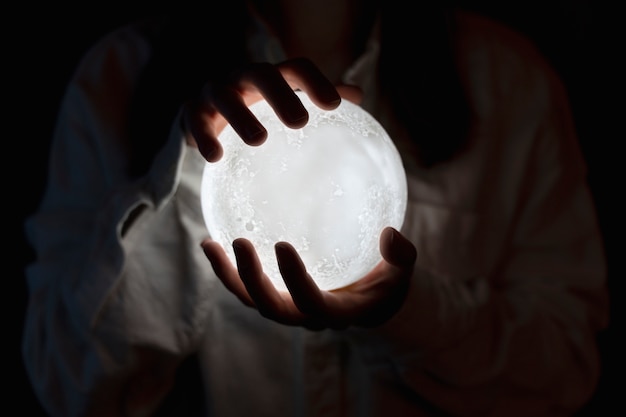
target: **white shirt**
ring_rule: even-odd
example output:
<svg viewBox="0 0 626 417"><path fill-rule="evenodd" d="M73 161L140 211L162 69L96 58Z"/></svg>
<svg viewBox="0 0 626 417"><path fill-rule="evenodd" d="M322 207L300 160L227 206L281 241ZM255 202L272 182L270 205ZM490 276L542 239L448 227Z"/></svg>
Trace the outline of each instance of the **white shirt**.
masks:
<svg viewBox="0 0 626 417"><path fill-rule="evenodd" d="M563 415L584 403L594 390L599 370L596 332L606 326L608 314L604 252L564 87L529 43L507 29L473 15L461 17L458 54L464 85L474 112L469 149L456 158L431 169L418 169L405 149L404 132L378 98L372 77L377 49L376 42L345 76L365 89L364 105L387 129L403 151L409 190L408 210L402 231L418 249L418 260L409 295L398 314L379 328L313 332L268 321L254 310L242 305L216 278L198 243L208 235L200 210L199 191L204 161L196 149L187 146L175 121L169 139L146 176L132 181L124 173L129 160L125 148L124 118L134 83L152 51L143 26L127 26L103 38L84 58L67 88L54 134L47 188L39 209L27 222L27 232L38 258L27 270L30 299L25 327L23 351L31 381L45 408L54 416L117 415L130 390L145 393L134 415L145 415L163 395L157 382L185 356L196 351L202 370L207 407L214 416L424 416L428 415L535 416ZM122 236L122 225L134 207L146 207ZM264 49L276 54L276 44L261 32L253 41L274 46ZM139 364L146 372L129 378Z"/></svg>

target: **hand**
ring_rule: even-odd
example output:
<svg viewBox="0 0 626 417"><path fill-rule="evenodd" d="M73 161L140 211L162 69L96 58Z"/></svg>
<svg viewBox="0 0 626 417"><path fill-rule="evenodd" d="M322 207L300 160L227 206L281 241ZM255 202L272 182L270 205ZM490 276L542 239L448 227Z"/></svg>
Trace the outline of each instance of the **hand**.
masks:
<svg viewBox="0 0 626 417"><path fill-rule="evenodd" d="M238 267L233 266L220 244L208 239L202 242L203 249L219 279L245 304L258 310L264 317L286 325L296 325L316 330L327 328L342 329L352 326L372 327L382 324L394 315L404 302L417 256L415 247L395 229L388 227L381 233L380 248L383 259L376 267L360 280L346 287L330 291L321 291L307 272L304 264L294 248L286 242L278 242L275 247L280 272L290 292L278 291L264 273L253 245L244 238L236 239L233 244Z"/></svg>
<svg viewBox="0 0 626 417"><path fill-rule="evenodd" d="M275 110L277 115L286 126L293 128L303 127L308 121L308 113L294 92L295 88L304 91L316 105L323 109L334 109L339 105L342 96L356 103L360 102L360 89L349 86L334 86L311 61L302 58L285 61L277 65L266 63L256 63L231 74L228 83L207 83L198 99L186 104L183 113L183 123L190 143L196 145L201 153L208 162L215 162L221 158L223 151L217 137L226 124L230 124L245 143L254 146L262 144L267 137L267 131L250 111L248 106L264 97Z"/></svg>

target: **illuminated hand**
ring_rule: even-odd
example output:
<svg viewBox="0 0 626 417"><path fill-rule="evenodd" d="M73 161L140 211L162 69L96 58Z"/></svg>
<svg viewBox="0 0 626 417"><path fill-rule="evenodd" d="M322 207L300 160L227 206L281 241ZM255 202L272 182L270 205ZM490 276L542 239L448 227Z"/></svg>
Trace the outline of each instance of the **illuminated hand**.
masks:
<svg viewBox="0 0 626 417"><path fill-rule="evenodd" d="M245 304L258 310L264 317L283 324L301 326L315 330L327 328L343 329L349 326L371 327L384 323L400 308L406 296L417 255L414 246L395 229L386 228L380 236L380 249L383 259L376 267L360 280L346 287L330 291L321 291L307 272L303 263L294 248L289 243L281 242L274 245L280 272L290 292L278 291L263 271L255 250L248 240L238 239L233 242L237 263L237 268L232 264L221 245L208 239L202 242L202 246L217 275L227 288Z"/></svg>
<svg viewBox="0 0 626 417"><path fill-rule="evenodd" d="M219 278L244 304L258 309L263 316L283 324L303 326L312 329L334 328L341 329L351 325L374 326L387 320L400 308L407 292L416 255L415 247L395 230L388 228L381 234L380 249L384 260L362 279L346 287L331 291L321 291L308 274L300 257L289 243L281 242L275 245L280 272L290 292L279 292L264 273L255 249L248 240L238 239L233 242L237 263L235 268L219 243L207 239L203 243L204 251ZM275 66L270 64L253 64L231 76L227 84L212 83L206 85L200 98L186 105L183 120L191 143L195 144L208 162L215 162L221 158L223 151L217 137L228 122L245 143L255 146L264 143L268 132L247 107L263 97L268 101L281 121L288 127L301 129L308 121L308 113L293 90L298 89L304 91L316 105L323 109L331 110L339 106L342 97L358 104L362 93L355 87L335 86L307 59L293 59Z"/></svg>
<svg viewBox="0 0 626 417"><path fill-rule="evenodd" d="M341 96L358 103L360 99L360 91L355 87L343 86L335 87L310 60L302 58L285 61L277 65L266 63L252 64L232 74L227 84L207 83L202 91L201 97L186 104L183 115L183 121L190 143L196 146L207 161L214 162L221 158L223 151L217 137L226 125L230 124L245 143L255 146L263 143L268 136L265 128L248 109L249 105L263 98L269 102L282 122L287 126L293 128L302 128L308 121L308 113L294 92L297 88L307 93L313 102L323 109L330 110L335 108L340 104Z"/></svg>

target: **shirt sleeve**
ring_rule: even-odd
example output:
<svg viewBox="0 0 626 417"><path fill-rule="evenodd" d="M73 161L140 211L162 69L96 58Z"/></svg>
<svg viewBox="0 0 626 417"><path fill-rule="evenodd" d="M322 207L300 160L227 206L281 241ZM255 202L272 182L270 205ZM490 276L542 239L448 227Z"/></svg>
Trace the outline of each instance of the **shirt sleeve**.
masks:
<svg viewBox="0 0 626 417"><path fill-rule="evenodd" d="M510 73L519 70L512 59L505 81L493 74L494 68L480 68L485 81L478 84L476 96L503 94L499 106L488 107L498 116L492 120L496 129L485 129L508 138L481 154L480 164L468 164L471 170L457 172L456 184L471 187L473 172L482 172L474 194L483 196L477 206L487 208L481 213L462 213L462 204L434 207L424 204L412 208L425 220L423 227L408 236L417 243L418 259L409 294L399 313L375 332L382 346L381 351L390 356L398 376L418 396L455 415L568 415L587 401L594 391L600 371L596 334L608 324L608 301L605 258L601 235L564 87L551 73L539 72L532 82L524 83ZM506 114L521 99L508 86L515 82L514 90L529 94L537 93L536 106L513 123L511 114ZM437 268L427 264L432 245L447 251ZM427 239L420 235L430 228L434 232ZM489 124L489 112L484 112L482 123Z"/></svg>
<svg viewBox="0 0 626 417"><path fill-rule="evenodd" d="M206 272L193 269L202 255L199 243L205 232L195 200L198 174L203 161L186 143L175 120L168 140L157 155L148 174L137 179L126 176L128 164L124 119L133 84L151 49L145 38L127 28L100 42L84 58L67 88L58 117L51 148L47 186L40 205L25 225L28 239L36 254L36 259L26 270L29 293L23 340L23 353L28 374L36 393L51 416L120 415L125 406L145 411L155 406L168 391L168 384L179 361L195 348L200 338L200 323L206 318L210 283ZM167 261L176 257L158 257L159 251L177 251L184 257L176 266ZM197 235L189 235L188 229L197 230ZM125 415L134 415L128 408Z"/></svg>

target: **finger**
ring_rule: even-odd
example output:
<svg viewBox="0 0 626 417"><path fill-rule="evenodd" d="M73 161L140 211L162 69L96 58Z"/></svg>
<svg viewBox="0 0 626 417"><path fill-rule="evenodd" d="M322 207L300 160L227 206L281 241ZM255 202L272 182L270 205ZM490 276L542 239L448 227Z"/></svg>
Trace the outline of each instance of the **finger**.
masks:
<svg viewBox="0 0 626 417"><path fill-rule="evenodd" d="M324 309L324 297L318 286L307 272L304 264L294 247L288 243L284 242L278 242L275 246L275 250L280 272L296 306L302 313L313 315L320 314Z"/></svg>
<svg viewBox="0 0 626 417"><path fill-rule="evenodd" d="M341 97L355 104L360 105L362 101L363 96L363 92L359 87L350 85L337 85L336 88Z"/></svg>
<svg viewBox="0 0 626 417"><path fill-rule="evenodd" d="M219 115L205 106L201 99L188 102L184 105L182 113L182 119L183 127L187 134L192 137L199 151L208 162L216 162L223 156L223 150L212 127ZM221 125L225 126L226 122L222 121Z"/></svg>
<svg viewBox="0 0 626 417"><path fill-rule="evenodd" d="M236 295L243 303L251 307L256 306L248 293L236 270L230 261L221 245L216 242L207 239L203 241L201 245L205 254L209 260L215 273L229 291Z"/></svg>
<svg viewBox="0 0 626 417"><path fill-rule="evenodd" d="M240 238L233 241L233 248L235 252L239 274L245 286L248 293L259 311L264 317L281 322L290 322L294 319L293 314L294 309L290 310L284 298L276 289L271 281L263 271L261 263L251 242L246 239Z"/></svg>
<svg viewBox="0 0 626 417"><path fill-rule="evenodd" d="M207 106L212 106L232 127L245 143L256 146L262 144L267 137L267 132L265 128L250 110L240 93L234 87L218 84L214 85L206 84L203 89L202 97ZM217 136L219 132L212 132L213 136ZM218 125L220 131L223 127Z"/></svg>
<svg viewBox="0 0 626 417"><path fill-rule="evenodd" d="M310 60L303 58L295 58L278 64L278 68L285 79L293 89L299 89L305 92L316 105L323 109L330 110L336 108L341 103L341 97L335 87L315 65Z"/></svg>
<svg viewBox="0 0 626 417"><path fill-rule="evenodd" d="M268 63L256 63L247 66L233 75L235 81L246 97L246 103L249 105L261 96L267 101L281 121L287 126L293 128L302 128L308 121L308 113L290 85L276 66Z"/></svg>
<svg viewBox="0 0 626 417"><path fill-rule="evenodd" d="M413 244L394 228L386 227L381 234L379 248L384 260L397 267L404 269L412 269L417 258L417 251Z"/></svg>

